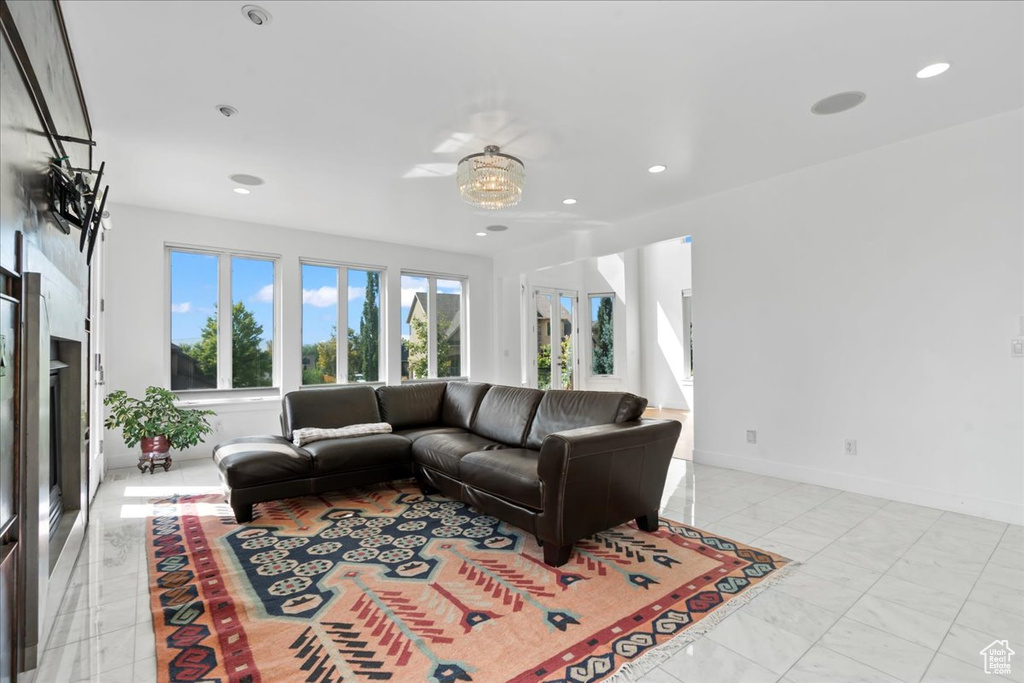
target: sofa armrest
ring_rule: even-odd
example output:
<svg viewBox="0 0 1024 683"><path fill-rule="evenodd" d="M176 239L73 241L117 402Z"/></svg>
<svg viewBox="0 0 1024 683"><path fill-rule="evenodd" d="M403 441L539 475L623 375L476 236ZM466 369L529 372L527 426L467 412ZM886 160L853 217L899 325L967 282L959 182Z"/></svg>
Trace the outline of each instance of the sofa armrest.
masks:
<svg viewBox="0 0 1024 683"><path fill-rule="evenodd" d="M542 483L544 509L538 519L538 534L542 540L560 545L566 545L586 536L658 510L673 452L681 430L681 424L676 420L643 420L581 428L548 435L542 444L537 473Z"/></svg>

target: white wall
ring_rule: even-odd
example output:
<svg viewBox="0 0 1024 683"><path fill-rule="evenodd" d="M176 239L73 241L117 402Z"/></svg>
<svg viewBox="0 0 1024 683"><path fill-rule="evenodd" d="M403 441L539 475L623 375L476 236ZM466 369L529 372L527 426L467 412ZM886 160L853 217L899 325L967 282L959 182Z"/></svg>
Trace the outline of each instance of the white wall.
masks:
<svg viewBox="0 0 1024 683"><path fill-rule="evenodd" d="M693 234L693 287L697 309L696 460L1019 523L1024 522L1024 361L1010 358L1009 339L1019 333L1024 306L1024 210L1022 161L1024 110L1015 110L655 212L585 236L574 235L495 259L497 271L596 256L682 235ZM858 439L858 456L843 456L843 438ZM745 444L745 429L758 429L758 445Z"/></svg>
<svg viewBox="0 0 1024 683"><path fill-rule="evenodd" d="M643 373L641 387L651 406L693 411L693 379L689 376L684 347L689 343L688 332L684 327L682 292L692 289L691 264L691 243L678 238L645 246L640 251L640 338Z"/></svg>
<svg viewBox="0 0 1024 683"><path fill-rule="evenodd" d="M279 335L274 345L280 345L283 392L298 389L301 381L301 355L300 258L382 266L386 268L383 310L385 345L384 361L389 383L400 382L399 336L401 323L400 276L402 269L466 276L469 280L469 371L473 380L493 381L493 272L491 259L237 221L122 205L110 209L115 228L105 235L105 299L107 354L106 391L123 389L136 396L149 385L168 386L164 360L168 352L168 328L165 285L165 245L170 244L261 252L279 256L278 283L284 304L277 307ZM218 432L210 436L207 443L184 453L173 453L175 458L208 457L213 443L232 437L265 433L279 433L280 400L277 396L263 400L240 400L216 404ZM118 431L105 433L105 453L108 467L132 465L138 455L125 447Z"/></svg>

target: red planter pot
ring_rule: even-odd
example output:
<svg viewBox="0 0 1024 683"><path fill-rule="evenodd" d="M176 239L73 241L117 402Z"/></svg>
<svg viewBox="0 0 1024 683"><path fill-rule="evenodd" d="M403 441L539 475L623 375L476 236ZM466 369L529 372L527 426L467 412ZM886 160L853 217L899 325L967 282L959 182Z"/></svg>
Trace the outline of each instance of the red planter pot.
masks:
<svg viewBox="0 0 1024 683"><path fill-rule="evenodd" d="M167 453L170 449L170 445L169 441L165 435L153 437L144 437L141 441L141 446L143 454L154 453L160 454Z"/></svg>

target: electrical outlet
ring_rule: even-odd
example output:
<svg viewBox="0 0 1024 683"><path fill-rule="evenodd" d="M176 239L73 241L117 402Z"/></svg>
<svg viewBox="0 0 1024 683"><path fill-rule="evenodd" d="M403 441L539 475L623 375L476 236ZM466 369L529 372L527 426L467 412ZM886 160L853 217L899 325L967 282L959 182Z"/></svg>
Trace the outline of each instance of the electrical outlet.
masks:
<svg viewBox="0 0 1024 683"><path fill-rule="evenodd" d="M1016 358L1024 358L1024 337L1011 338L1011 357Z"/></svg>
<svg viewBox="0 0 1024 683"><path fill-rule="evenodd" d="M757 434L756 430L746 430L746 442L752 444L756 444L757 440Z"/></svg>
<svg viewBox="0 0 1024 683"><path fill-rule="evenodd" d="M844 446L844 453L849 456L853 456L857 455L857 441L854 439L846 439Z"/></svg>

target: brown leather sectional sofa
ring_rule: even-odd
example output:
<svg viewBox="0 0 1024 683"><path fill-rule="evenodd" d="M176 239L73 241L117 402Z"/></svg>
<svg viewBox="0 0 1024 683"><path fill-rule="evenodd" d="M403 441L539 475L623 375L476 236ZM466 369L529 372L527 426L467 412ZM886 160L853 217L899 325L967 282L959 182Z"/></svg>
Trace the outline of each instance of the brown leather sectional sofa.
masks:
<svg viewBox="0 0 1024 683"><path fill-rule="evenodd" d="M415 476L425 489L435 489L535 534L544 549L544 562L555 567L566 563L575 541L633 519L648 532L657 529L659 504L680 426L677 421L640 419L647 400L624 392L546 391L469 382L436 382L381 387L349 386L291 392L283 398L282 437L252 437L221 443L214 450L225 491L238 522L251 521L253 503ZM298 448L291 444L292 431L304 427L331 428L384 421L392 425L393 433L317 441Z"/></svg>

